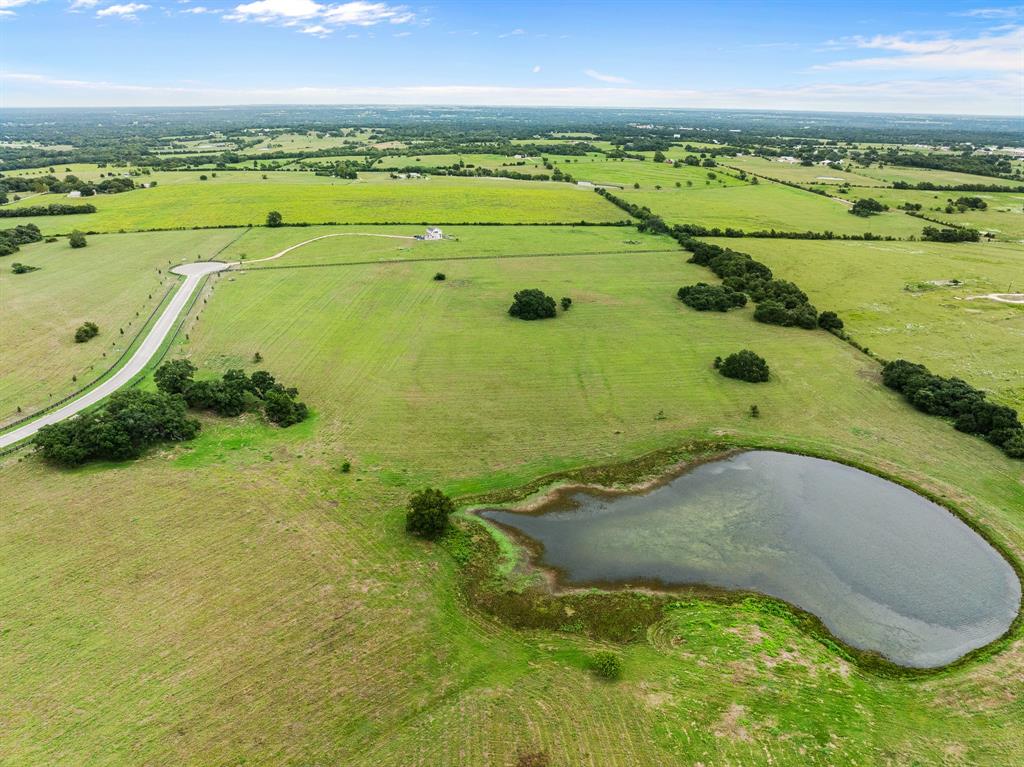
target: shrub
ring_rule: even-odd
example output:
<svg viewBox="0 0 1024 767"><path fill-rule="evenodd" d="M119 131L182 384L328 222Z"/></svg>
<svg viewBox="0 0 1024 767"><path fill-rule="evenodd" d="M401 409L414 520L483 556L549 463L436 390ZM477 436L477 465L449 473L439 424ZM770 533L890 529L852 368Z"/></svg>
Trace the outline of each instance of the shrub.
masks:
<svg viewBox="0 0 1024 767"><path fill-rule="evenodd" d="M764 359L750 350L742 350L726 357L719 368L720 373L724 376L753 383L769 381L769 367Z"/></svg>
<svg viewBox="0 0 1024 767"><path fill-rule="evenodd" d="M733 308L740 308L746 305L747 299L743 293L724 285L711 285L701 282L694 285L681 287L677 293L677 297L688 306L699 311L714 311L725 312Z"/></svg>
<svg viewBox="0 0 1024 767"><path fill-rule="evenodd" d="M125 460L140 456L145 449L161 441L179 441L193 439L200 429L199 422L187 417L184 401L179 397L159 392L147 392L135 389L124 389L113 393L103 409L76 416L68 420L42 427L36 435L34 441L36 449L47 462L65 466L75 466L91 459Z"/></svg>
<svg viewBox="0 0 1024 767"><path fill-rule="evenodd" d="M446 276L445 274L441 272L436 272L433 278L434 281L444 281L446 280Z"/></svg>
<svg viewBox="0 0 1024 767"><path fill-rule="evenodd" d="M617 680L621 678L623 669L621 659L617 654L607 651L602 651L595 654L591 660L591 667L594 673L598 676L611 681Z"/></svg>
<svg viewBox="0 0 1024 767"><path fill-rule="evenodd" d="M34 271L39 270L39 268L17 262L12 264L12 273L16 274L20 274L29 273Z"/></svg>
<svg viewBox="0 0 1024 767"><path fill-rule="evenodd" d="M406 527L407 531L425 538L432 539L437 538L446 531L449 523L449 516L455 509L454 502L440 490L432 488L427 488L411 496L409 501L406 518Z"/></svg>
<svg viewBox="0 0 1024 767"><path fill-rule="evenodd" d="M351 469L351 462L348 460L346 460L341 463L340 469L341 473L350 473Z"/></svg>
<svg viewBox="0 0 1024 767"><path fill-rule="evenodd" d="M283 218L281 213L277 211L272 211L267 214L266 223L267 226L272 228L281 227L283 224Z"/></svg>
<svg viewBox="0 0 1024 767"><path fill-rule="evenodd" d="M571 297L562 297L560 300L560 304L563 311L567 311L571 307L573 302Z"/></svg>
<svg viewBox="0 0 1024 767"><path fill-rule="evenodd" d="M556 317L556 305L555 300L538 289L525 289L515 293L513 302L508 311L509 315L524 320L535 320Z"/></svg>
<svg viewBox="0 0 1024 767"><path fill-rule="evenodd" d="M74 335L74 339L76 343L83 343L88 341L98 335L99 329L95 323L87 321L80 326L76 331Z"/></svg>
<svg viewBox="0 0 1024 767"><path fill-rule="evenodd" d="M72 232L69 238L69 243L72 248L83 248L87 246L87 242L85 236L82 232L76 230Z"/></svg>

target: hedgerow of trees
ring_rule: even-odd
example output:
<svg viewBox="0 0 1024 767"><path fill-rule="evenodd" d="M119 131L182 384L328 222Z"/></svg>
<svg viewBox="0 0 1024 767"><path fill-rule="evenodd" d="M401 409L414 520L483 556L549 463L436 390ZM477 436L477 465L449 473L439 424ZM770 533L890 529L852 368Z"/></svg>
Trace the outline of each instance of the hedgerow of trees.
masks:
<svg viewBox="0 0 1024 767"><path fill-rule="evenodd" d="M33 224L15 226L10 229L0 230L0 256L5 256L10 255L16 252L20 249L20 245L41 241L43 239L39 228Z"/></svg>
<svg viewBox="0 0 1024 767"><path fill-rule="evenodd" d="M980 436L1000 448L1011 458L1024 459L1024 428L1016 411L1007 406L989 402L984 393L958 378L948 378L932 373L925 366L900 359L886 363L882 371L883 382L886 386L900 392L917 409L928 414L953 419L953 426L960 431Z"/></svg>
<svg viewBox="0 0 1024 767"><path fill-rule="evenodd" d="M940 228L929 226L925 226L922 232L922 240L947 243L966 242L976 242L980 241L980 231L969 228Z"/></svg>

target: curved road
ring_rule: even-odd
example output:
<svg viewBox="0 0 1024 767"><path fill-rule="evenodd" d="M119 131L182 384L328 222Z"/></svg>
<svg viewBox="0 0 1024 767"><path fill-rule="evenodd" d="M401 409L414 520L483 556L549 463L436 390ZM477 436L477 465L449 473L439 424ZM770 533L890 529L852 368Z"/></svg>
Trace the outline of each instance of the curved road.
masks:
<svg viewBox="0 0 1024 767"><path fill-rule="evenodd" d="M170 271L185 276L184 281L139 347L125 365L116 371L113 375L79 397L63 406L0 436L0 449L6 448L34 435L42 426L58 422L72 416L97 403L129 382L142 371L157 352L173 328L180 314L184 310L196 287L206 275L228 269L232 264L220 262L198 262L175 267Z"/></svg>
<svg viewBox="0 0 1024 767"><path fill-rule="evenodd" d="M367 233L350 233L346 232L319 236L286 248L271 256L246 262L196 262L173 267L171 271L186 278L146 337L127 363L110 377L76 399L19 427L0 435L0 451L33 436L41 427L66 419L99 402L129 382L145 368L164 342L187 304L199 282L207 275L246 264L275 260L298 248L313 242L331 237L362 236L412 240L416 237L409 236Z"/></svg>

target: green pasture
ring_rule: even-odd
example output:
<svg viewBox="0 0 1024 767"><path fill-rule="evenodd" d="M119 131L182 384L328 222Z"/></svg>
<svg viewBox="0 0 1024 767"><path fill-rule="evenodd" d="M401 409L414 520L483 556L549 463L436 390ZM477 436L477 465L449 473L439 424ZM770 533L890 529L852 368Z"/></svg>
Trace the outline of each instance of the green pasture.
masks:
<svg viewBox="0 0 1024 767"><path fill-rule="evenodd" d="M880 190L852 189L848 196L852 199L860 197L871 197L895 209L907 202L922 205L921 214L941 222L970 227L993 233L1000 240L1019 242L1024 239L1024 193L984 192L972 193L941 191L894 190L890 189ZM949 213L944 212L947 205L961 196L979 197L987 203L987 209L981 211L973 210ZM931 221L920 220L920 226L940 226ZM874 222L877 217L870 217L867 221Z"/></svg>
<svg viewBox="0 0 1024 767"><path fill-rule="evenodd" d="M246 367L259 350L264 367L298 389L315 412L313 421L288 430L271 429L249 415L238 420L205 419L204 434L193 443L159 450L139 462L62 472L10 457L4 466L5 491L20 501L1 510L0 595L6 652L0 654L5 756L14 763L336 763L356 765L513 765L520 754L543 748L557 765L749 764L812 765L949 762L950 747L964 764L1008 764L1023 747L1016 690L1024 665L1022 642L983 662L917 682L866 675L779 617L750 606L685 602L637 645L621 647L626 673L619 684L601 683L586 671L587 656L603 646L573 633L515 632L461 604L454 562L442 548L413 541L403 533L401 507L411 490L432 483L458 493L513 486L554 470L629 458L655 448L708 437L829 454L897 474L957 501L1019 557L1024 550L1020 469L993 448L913 409L878 382L878 364L828 334L756 324L749 308L725 314L692 312L673 297L678 286L710 277L678 253L620 253L396 263L225 273L212 281L171 354L187 356L207 371ZM521 323L505 313L513 292L527 286L574 298L574 308L553 320ZM712 368L713 357L741 348L757 349L773 367L769 384L753 385L721 378ZM458 242L484 246L482 229L466 228ZM546 251L563 250L557 234Z"/></svg>
<svg viewBox="0 0 1024 767"><path fill-rule="evenodd" d="M242 267L284 266L420 259L432 260L505 257L518 257L531 254L564 255L587 253L608 253L623 254L653 250L677 250L677 244L662 237L637 232L634 227L606 226L532 226L528 227L488 226L456 226L443 228L447 239L436 241L415 240L414 236L424 234L424 227L415 225L392 225L388 226L329 226L266 228L254 228L240 236L218 257L223 260L240 262ZM272 261L261 263L251 262L273 256L288 247L315 240Z"/></svg>
<svg viewBox="0 0 1024 767"><path fill-rule="evenodd" d="M918 242L836 242L714 239L718 244L744 251L771 267L778 276L796 281L818 308L837 311L846 323L846 330L858 341L886 359L904 358L924 364L940 374L960 377L992 394L997 399L1024 413L1024 307L971 297L1013 290L1024 291L1024 255L1019 246L1007 243L953 244ZM957 279L958 285L943 284Z"/></svg>
<svg viewBox="0 0 1024 767"><path fill-rule="evenodd" d="M263 224L269 210L279 210L287 223L353 222L466 223L485 222L513 223L610 222L627 218L624 213L592 192L566 183L440 177L394 180L385 173L365 174L355 181L280 171L264 180L260 172L219 172L216 178L207 172L208 181L198 181L199 173L189 172L182 175L196 180L115 195L99 195L88 200L97 207L97 213L16 219L18 224L36 223L44 233L65 233L74 230L110 232L125 230L182 227ZM32 199L14 205L33 205Z"/></svg>
<svg viewBox="0 0 1024 767"><path fill-rule="evenodd" d="M570 173L575 179L596 184L615 184L632 189L634 184L640 184L641 190L653 190L657 185L667 190L676 190L675 184L680 184L680 190L687 191L740 186L745 184L725 169L687 166L675 167L666 163L656 163L650 159L643 161L633 159L581 158L580 162L562 166L563 170ZM715 178L711 180L709 173L714 174Z"/></svg>
<svg viewBox="0 0 1024 767"><path fill-rule="evenodd" d="M848 212L849 206L840 201L799 189L771 182L763 181L756 185L746 184L724 187L711 186L693 190L669 188L654 190L627 188L617 193L632 203L646 206L670 223L695 223L710 227L731 227L749 231L775 229L779 231L832 231L838 234L861 234L868 232L878 235L906 237L919 235L923 224L897 210L868 218L853 216Z"/></svg>
<svg viewBox="0 0 1024 767"><path fill-rule="evenodd" d="M913 184L928 182L941 186L951 186L972 184L1005 186L1009 188L1024 186L1024 182L938 169L904 167L885 164L881 168L877 164L855 168L857 174L879 180L891 184L899 181Z"/></svg>
<svg viewBox="0 0 1024 767"><path fill-rule="evenodd" d="M180 279L167 271L172 265L211 257L238 235L237 229L208 232L170 232L90 236L85 249L70 249L67 239L24 246L16 253L0 260L0 420L0 426L63 398L100 375L120 357L166 294ZM87 320L100 326L100 335L86 343L74 343L74 330ZM16 261L40 268L37 272L12 275L10 265Z"/></svg>
<svg viewBox="0 0 1024 767"><path fill-rule="evenodd" d="M836 186L848 183L852 185L874 187L887 185L886 181L862 175L859 171L851 171L843 167L825 166L819 165L805 166L799 163L786 163L755 156L738 156L721 159L725 165L740 169L763 176L789 182L810 185Z"/></svg>

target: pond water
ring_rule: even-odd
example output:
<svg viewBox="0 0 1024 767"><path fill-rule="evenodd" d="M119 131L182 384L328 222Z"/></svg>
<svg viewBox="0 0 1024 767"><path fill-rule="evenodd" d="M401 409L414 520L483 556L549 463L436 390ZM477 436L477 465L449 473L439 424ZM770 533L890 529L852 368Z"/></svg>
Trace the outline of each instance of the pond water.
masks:
<svg viewBox="0 0 1024 767"><path fill-rule="evenodd" d="M633 495L568 489L533 513L495 509L481 511L481 516L519 532L539 544L538 563L556 570L563 585L649 585L667 587L698 584L733 590L750 590L780 598L819 617L833 634L854 647L876 651L903 666L928 667L944 665L999 637L1011 624L1020 605L1021 586L1011 566L988 543L946 509L898 485L868 473L830 461L769 451L751 451L699 466L654 489Z"/></svg>

